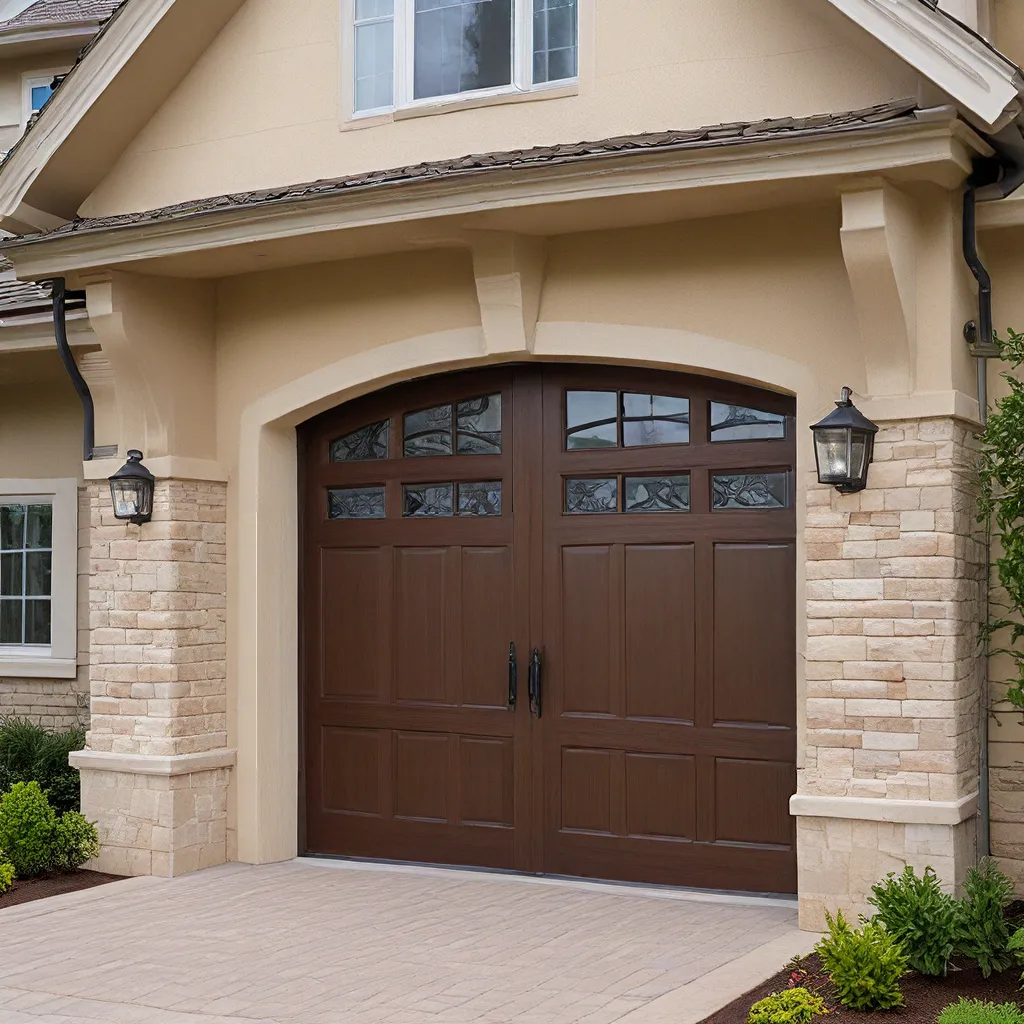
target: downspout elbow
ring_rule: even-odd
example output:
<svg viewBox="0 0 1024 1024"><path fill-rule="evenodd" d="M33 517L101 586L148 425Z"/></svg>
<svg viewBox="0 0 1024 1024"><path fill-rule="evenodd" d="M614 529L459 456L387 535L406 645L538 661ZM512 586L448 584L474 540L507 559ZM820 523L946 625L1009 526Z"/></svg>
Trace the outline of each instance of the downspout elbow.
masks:
<svg viewBox="0 0 1024 1024"><path fill-rule="evenodd" d="M85 462L92 461L95 447L95 410L93 398L88 384L82 375L71 351L68 338L66 317L68 293L65 278L55 278L50 283L52 288L53 318L56 343L61 360L83 407L83 458Z"/></svg>

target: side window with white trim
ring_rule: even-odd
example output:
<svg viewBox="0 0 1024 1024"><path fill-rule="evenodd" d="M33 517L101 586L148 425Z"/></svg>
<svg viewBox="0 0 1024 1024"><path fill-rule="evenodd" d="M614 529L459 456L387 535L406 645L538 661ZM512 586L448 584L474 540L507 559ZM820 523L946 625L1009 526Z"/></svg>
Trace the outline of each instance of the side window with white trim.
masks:
<svg viewBox="0 0 1024 1024"><path fill-rule="evenodd" d="M24 74L22 80L22 126L27 125L31 118L42 109L54 91L56 82L67 74L66 68L32 71Z"/></svg>

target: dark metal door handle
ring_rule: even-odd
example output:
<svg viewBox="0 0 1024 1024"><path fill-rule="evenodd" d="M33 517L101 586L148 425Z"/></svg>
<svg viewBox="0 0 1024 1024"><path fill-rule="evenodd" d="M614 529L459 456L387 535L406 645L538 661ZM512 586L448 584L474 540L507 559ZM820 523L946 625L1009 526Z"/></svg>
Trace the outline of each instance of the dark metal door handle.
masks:
<svg viewBox="0 0 1024 1024"><path fill-rule="evenodd" d="M539 649L535 648L532 653L529 672L529 697L531 713L540 718L542 711L542 692L541 655Z"/></svg>
<svg viewBox="0 0 1024 1024"><path fill-rule="evenodd" d="M516 648L514 642L511 642L509 646L508 675L508 707L512 709L516 708L518 688L518 672Z"/></svg>

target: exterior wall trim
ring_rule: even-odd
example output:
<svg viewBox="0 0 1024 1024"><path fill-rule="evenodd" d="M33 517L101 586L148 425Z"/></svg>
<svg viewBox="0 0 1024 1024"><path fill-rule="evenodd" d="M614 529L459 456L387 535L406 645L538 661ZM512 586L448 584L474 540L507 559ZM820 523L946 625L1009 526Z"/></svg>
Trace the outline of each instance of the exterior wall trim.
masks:
<svg viewBox="0 0 1024 1024"><path fill-rule="evenodd" d="M814 817L907 824L954 826L977 815L979 795L975 792L954 802L914 800L893 800L881 798L836 797L796 794L790 800L790 813L797 817Z"/></svg>
<svg viewBox="0 0 1024 1024"><path fill-rule="evenodd" d="M237 752L233 749L223 749L193 754L160 756L84 750L72 752L69 756L69 765L82 770L125 773L150 776L173 777L233 767L237 760Z"/></svg>
<svg viewBox="0 0 1024 1024"><path fill-rule="evenodd" d="M228 470L221 464L211 460L174 456L159 456L145 459L145 465L157 479L169 479L211 482L228 482ZM97 482L106 480L122 467L125 460L121 457L88 461L83 463L83 474L86 481Z"/></svg>

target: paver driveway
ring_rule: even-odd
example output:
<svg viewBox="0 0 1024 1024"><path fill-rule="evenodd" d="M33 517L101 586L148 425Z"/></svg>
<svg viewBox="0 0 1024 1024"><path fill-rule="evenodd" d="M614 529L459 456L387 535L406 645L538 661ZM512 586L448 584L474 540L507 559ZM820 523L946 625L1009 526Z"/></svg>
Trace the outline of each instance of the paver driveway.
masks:
<svg viewBox="0 0 1024 1024"><path fill-rule="evenodd" d="M237 1024L259 1021L287 1024L572 1024L683 1022L710 989L723 1003L745 987L752 961L765 976L814 940L797 932L795 907L778 903L739 905L634 889L539 883L535 880L468 873L330 866L300 861L255 868L235 864L174 880L132 879L91 891L0 911L0 1021L4 1024L68 1024L72 1021L172 1024Z"/></svg>

